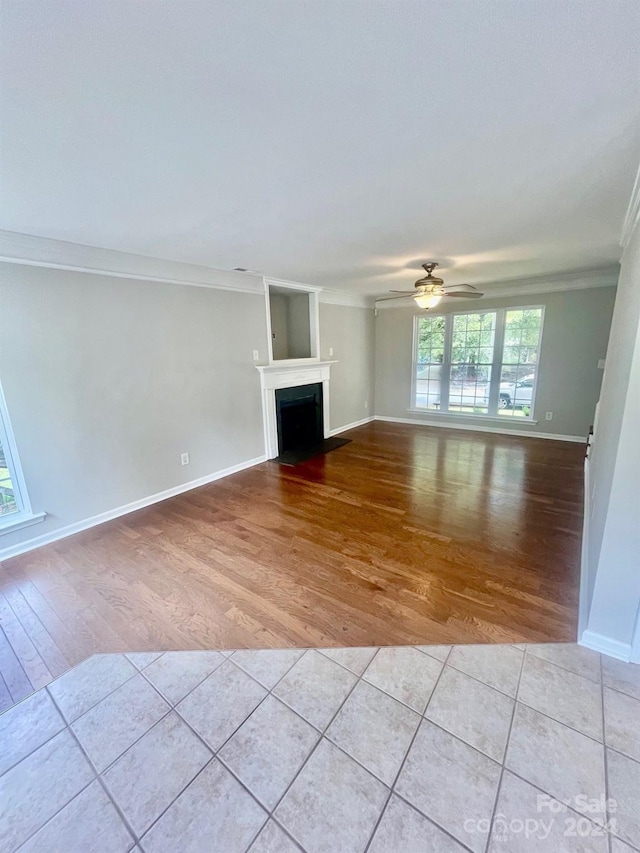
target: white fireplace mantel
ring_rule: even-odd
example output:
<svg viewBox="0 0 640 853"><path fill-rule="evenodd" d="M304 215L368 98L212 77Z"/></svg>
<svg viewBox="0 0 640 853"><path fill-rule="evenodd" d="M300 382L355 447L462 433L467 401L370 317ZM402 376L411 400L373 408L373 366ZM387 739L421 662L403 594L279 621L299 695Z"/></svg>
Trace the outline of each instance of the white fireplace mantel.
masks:
<svg viewBox="0 0 640 853"><path fill-rule="evenodd" d="M265 453L268 459L278 456L278 442L275 394L276 389L321 383L323 387L323 429L325 439L330 435L330 411L329 390L330 368L336 361L325 361L315 360L306 362L286 362L281 364L257 365L260 376L263 407L263 421L265 441Z"/></svg>

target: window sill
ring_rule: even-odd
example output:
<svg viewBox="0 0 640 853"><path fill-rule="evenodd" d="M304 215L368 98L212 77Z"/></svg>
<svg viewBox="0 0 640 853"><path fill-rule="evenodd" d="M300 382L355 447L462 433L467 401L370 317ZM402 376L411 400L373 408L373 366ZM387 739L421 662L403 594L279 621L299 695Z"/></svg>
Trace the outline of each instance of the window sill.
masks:
<svg viewBox="0 0 640 853"><path fill-rule="evenodd" d="M6 521L0 522L0 536L44 521L46 514L44 511L39 513L31 513L27 515L21 515L12 519L8 518Z"/></svg>
<svg viewBox="0 0 640 853"><path fill-rule="evenodd" d="M450 412L442 412L437 410L422 408L410 408L406 411L411 414L417 414L425 416L433 416L441 418L450 418L473 419L496 422L506 424L512 423L537 424L538 420L522 417L497 416L491 415L473 414Z"/></svg>

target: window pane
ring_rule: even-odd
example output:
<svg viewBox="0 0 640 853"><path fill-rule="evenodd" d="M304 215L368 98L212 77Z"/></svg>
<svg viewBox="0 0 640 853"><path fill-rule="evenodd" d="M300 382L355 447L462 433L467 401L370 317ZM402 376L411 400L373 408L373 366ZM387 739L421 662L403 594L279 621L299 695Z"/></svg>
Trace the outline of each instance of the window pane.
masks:
<svg viewBox="0 0 640 853"><path fill-rule="evenodd" d="M505 416L527 418L532 416L533 399L535 391L542 320L542 309L526 309L507 311L505 325L505 344L500 376L499 414Z"/></svg>
<svg viewBox="0 0 640 853"><path fill-rule="evenodd" d="M493 358L496 312L473 312L453 316L453 326L451 364L449 388L449 411L472 414L487 414L489 391Z"/></svg>
<svg viewBox="0 0 640 853"><path fill-rule="evenodd" d="M415 382L415 395L414 406L421 408L440 409L440 377L444 355L445 317L422 317L418 319L417 343L417 358Z"/></svg>
<svg viewBox="0 0 640 853"><path fill-rule="evenodd" d="M18 511L18 506L15 497L15 493L3 447L0 440L0 517Z"/></svg>

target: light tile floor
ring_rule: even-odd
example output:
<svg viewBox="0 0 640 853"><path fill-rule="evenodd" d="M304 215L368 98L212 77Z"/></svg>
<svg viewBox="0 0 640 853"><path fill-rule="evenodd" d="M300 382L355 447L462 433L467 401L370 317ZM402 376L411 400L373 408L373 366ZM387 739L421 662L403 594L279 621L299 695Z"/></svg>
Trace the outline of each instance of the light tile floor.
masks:
<svg viewBox="0 0 640 853"><path fill-rule="evenodd" d="M640 668L570 645L415 647L313 650L224 651L94 656L0 716L0 853L125 853L133 850L148 853L288 853L303 850L312 853L442 853L514 851L625 853L640 849Z"/></svg>

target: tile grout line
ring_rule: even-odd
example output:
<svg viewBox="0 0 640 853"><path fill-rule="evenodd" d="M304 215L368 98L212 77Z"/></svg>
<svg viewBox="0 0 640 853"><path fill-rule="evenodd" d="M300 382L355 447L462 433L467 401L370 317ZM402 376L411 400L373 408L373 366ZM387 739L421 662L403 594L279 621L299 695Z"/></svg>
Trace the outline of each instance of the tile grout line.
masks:
<svg viewBox="0 0 640 853"><path fill-rule="evenodd" d="M524 669L526 657L526 650L522 658L516 689L515 698L509 727L505 743L498 782L496 789L494 801L486 841L483 847L483 851L487 852L491 842L492 832L501 791L505 770L505 766L516 712L518 704L518 698L522 676Z"/></svg>
<svg viewBox="0 0 640 853"><path fill-rule="evenodd" d="M585 812L581 812L566 803L559 797L553 794L511 769L505 766L504 770L529 786L559 803L570 812L580 818L588 821L597 829L604 831L602 824L598 824Z"/></svg>
<svg viewBox="0 0 640 853"><path fill-rule="evenodd" d="M381 648L376 646L376 651L360 676L357 675L351 671L347 670L356 680L336 709L323 729L315 729L320 732L320 736L316 744L306 757L304 761L290 782L287 786L274 807L269 813L269 817L282 829L295 840L298 845L304 850L306 850L303 845L279 819L275 814L275 812L284 800L294 784L317 750L324 739L330 744L333 744L326 736L327 731L362 679L362 677L377 655ZM376 781L380 782L374 775L364 768ZM340 666L337 662L331 661L337 665ZM284 704L289 707L286 702Z"/></svg>
<svg viewBox="0 0 640 853"><path fill-rule="evenodd" d="M516 705L520 705L527 708L559 725L563 726L599 745L604 746L604 741L598 739L563 721L556 718L545 712L541 711L537 708L519 699L515 699Z"/></svg>
<svg viewBox="0 0 640 853"><path fill-rule="evenodd" d="M470 846L466 843L462 841L451 833L451 831L446 829L439 824L431 817L425 814L415 805L404 796L394 789L392 796L400 800L413 811L417 813L422 818L426 820L432 825L436 827L439 831L451 839L459 846L469 853L475 853ZM383 818L387 807L386 805L381 818ZM393 851L393 853L402 853L402 851ZM373 835L369 842L370 845L373 840Z"/></svg>
<svg viewBox="0 0 640 853"><path fill-rule="evenodd" d="M107 773L127 752L137 744L150 732L173 712L177 713L180 719L184 722L183 718L179 714L169 698L164 695L156 685L147 678L144 678L146 682L169 708L156 720L139 736L133 741L115 758L101 770L98 770L93 761L86 752L79 737L73 728L74 724L80 720L86 713L97 708L99 704L109 698L114 694L122 687L132 681L135 676L131 678L105 696L102 700L94 705L83 714L72 722L66 724L67 726L79 743L95 771L100 777ZM206 680L216 670L214 669L202 680ZM135 675L143 675L142 671L138 671ZM211 751L211 749L207 744L207 748ZM218 667L223 664L217 664Z"/></svg>
<svg viewBox="0 0 640 853"><path fill-rule="evenodd" d="M139 842L139 838L132 826L117 802L111 794L101 773L98 772L92 762L75 733L69 725L69 730L76 741L78 746L94 771L96 775L96 780L107 797L112 804L124 825L131 835L134 840L133 846L129 849L132 850Z"/></svg>
<svg viewBox="0 0 640 853"><path fill-rule="evenodd" d="M130 681L141 672L137 671L135 673L108 693L97 702L72 721L68 721L48 688L56 679L39 689L4 711L0 714L0 718L5 713L16 708L40 691L44 691L53 704L63 723L63 728L24 755L21 759L9 767L0 774L0 779L16 766L58 735L66 728L71 729L71 726L80 719L88 712L95 709L101 702L108 698ZM124 653L104 653L111 655L121 655ZM61 678L72 670L68 670L62 675L57 678Z"/></svg>
<svg viewBox="0 0 640 853"><path fill-rule="evenodd" d="M188 691L188 692L175 703L167 696L162 691L143 670L140 670L138 674L142 675L150 685L170 706L173 709L196 689L224 664L225 661L230 659L223 656L223 660L215 665L212 669L191 688ZM162 657L163 657L165 653L150 664L147 666L150 666Z"/></svg>
<svg viewBox="0 0 640 853"><path fill-rule="evenodd" d="M475 682L496 691L498 693L510 699L515 701L515 695L510 694L491 684L461 669L452 663L448 663L447 665L456 672L461 674L471 679Z"/></svg>
<svg viewBox="0 0 640 853"><path fill-rule="evenodd" d="M426 701L422 713L418 712L420 719L392 783L389 787L389 793L378 817L365 847L364 853L368 853L369 849L393 795L395 792L395 788L417 736L424 721L426 713L432 697L435 692L446 667L447 663L452 651L453 646L451 646L444 660L440 662L442 666L434 685Z"/></svg>
<svg viewBox="0 0 640 853"><path fill-rule="evenodd" d="M95 708L103 701L131 680L137 675L142 673L135 666L126 656L125 653L119 652L113 653L97 653L87 658L75 667L73 667L62 675L52 681L44 688L49 694L52 700L55 701L54 697L50 689L52 684L61 679L93 657L120 657L126 659L129 664L133 667L134 672L97 701L72 720L67 720L66 716L56 701L56 704L62 717L69 726L87 713Z"/></svg>
<svg viewBox="0 0 640 853"><path fill-rule="evenodd" d="M600 655L601 693L601 706L602 720L603 742L603 765L605 792L605 829L607 832L607 850L611 853L613 844L612 837L612 833L609 829L610 819L610 813L608 800L609 796L608 763L608 758L606 730L605 704L604 699L604 675L602 657Z"/></svg>
<svg viewBox="0 0 640 853"><path fill-rule="evenodd" d="M356 674L334 661L323 655L326 659L347 671L351 676L355 677L356 681L324 729L320 729L305 718L288 704L285 700L273 693L277 686L304 656L307 652L314 651L319 652L314 648L307 648L300 656L278 680L252 711L223 743L215 753L215 757L222 765L251 796L267 814L267 819L261 826L256 834L251 840L246 850L248 851L264 828L269 819L273 820L275 824L303 850L302 845L278 819L274 813L307 763L315 752L325 736L325 733L361 679ZM272 809L265 806L226 762L224 758L218 754L252 715L266 700L270 695L318 733L318 739ZM250 674L236 664L246 675ZM254 680L258 680L251 676Z"/></svg>
<svg viewBox="0 0 640 853"><path fill-rule="evenodd" d="M288 649L285 651L301 651L301 653L278 679L271 689L261 682L248 670L243 667L241 663L233 660L236 651L282 651L280 650L255 650L243 649L241 650L236 650L226 659L233 661L233 663L245 673L251 677L265 689L270 693L272 692L291 670L304 656L309 649Z"/></svg>
<svg viewBox="0 0 640 853"><path fill-rule="evenodd" d="M50 817L39 829L21 843L21 846L33 837L63 811L72 802L93 784L94 781L97 781L123 822L125 826L134 840L130 850L133 850L138 841L137 836L108 791L106 790L100 774L86 752L75 733L72 729L70 724L65 722L65 727L62 731L67 731L75 743L94 775L94 778ZM50 697L59 714L63 716L61 711L54 698Z"/></svg>
<svg viewBox="0 0 640 853"><path fill-rule="evenodd" d="M95 774L98 781L134 839L134 846L142 842L140 841L157 821L211 762L215 757L215 753L182 717L168 698L164 696L156 686L145 675L145 680L152 688L169 706L167 711L102 771L97 771L93 762L89 757L72 727L72 723L67 723L66 727L77 742L79 747L86 758ZM189 782L179 792L171 801L171 802L140 836L135 832L120 807L111 793L106 781L102 776L110 769L134 746L138 743L151 731L164 720L168 718L174 710L182 722L194 733L212 755ZM108 698L137 675L143 673L130 661L136 670L135 675L128 679L88 709L85 713L95 708L103 701ZM219 663L199 684L211 675L223 663ZM50 697L57 709L61 712L53 696ZM81 718L84 714L76 718L76 720ZM223 662L228 659L223 657Z"/></svg>
<svg viewBox="0 0 640 853"><path fill-rule="evenodd" d="M267 818L260 827L256 835L249 844L253 844L257 837L264 827L268 820L271 814L246 785L226 763L218 754L222 749L252 715L264 702L268 696L272 695L272 690L270 690L263 685L253 676L236 663L233 663L234 667L248 677L262 688L268 692L266 694L247 716L243 718L233 731L217 749L214 749L181 714L177 707L185 699L199 686L224 665L221 663L195 687L190 690L175 706L172 706L171 710L175 710L180 719L204 745L208 751L212 753L212 757L189 782L180 791L167 807L159 814L145 831L141 839L143 839L150 830L173 805L205 768L211 764L211 761L216 760L229 772L258 805L261 809L267 813ZM288 673L308 651L313 651L313 649L306 649L300 656L278 680L272 689L276 687ZM289 709L308 724L312 725L300 715L292 709ZM322 740L322 734L315 726L311 726L320 734L318 743ZM223 660L232 662L233 654ZM311 752L314 752L318 745L317 743ZM274 695L274 699L281 701L278 697ZM249 650L252 651L264 651L262 650ZM288 709L289 706L283 703ZM306 760L310 757L310 753Z"/></svg>
<svg viewBox="0 0 640 853"><path fill-rule="evenodd" d="M525 653L545 662L585 679L593 683L600 684L602 683L602 674L601 655L598 664L600 671L600 680L591 677L564 665L531 651L527 645L525 647ZM566 643L567 646L577 645L577 643ZM530 644L533 645L546 645L544 644ZM564 645L562 644L548 644L551 645ZM594 654L599 654L601 653L594 652Z"/></svg>
<svg viewBox="0 0 640 853"><path fill-rule="evenodd" d="M324 728L320 729L305 718L294 709L282 698L273 693L273 698L279 701L306 723L316 730L319 734L319 738L314 746L310 751L281 795L275 805L268 813L269 819L272 819L277 826L293 839L296 844L304 850L302 844L292 835L290 830L283 824L275 814L275 812L287 795L289 791L313 755L319 747L323 740L336 748L349 759L353 761L379 783L389 787L376 777L369 769L364 766L327 737L326 733L333 722L346 703L357 686L363 679L364 674L382 647L356 647L359 648L375 648L376 650L371 659L366 666L361 675L356 673L325 655L321 655L326 659L340 667L356 679L354 683ZM246 790L246 786L225 763L223 758L217 758L234 775ZM275 690L278 685L285 677L286 673L285 674L271 690ZM302 659L303 655L294 663L291 669ZM320 651L315 648L311 648L305 651ZM256 835L250 844L255 843ZM260 803L261 806L264 810L264 805Z"/></svg>
<svg viewBox="0 0 640 853"><path fill-rule="evenodd" d="M140 735L134 740L115 758L105 766L102 770L98 770L93 761L89 756L73 726L89 712L96 709L101 703L112 696L122 687L123 687L136 677L134 676L108 694L99 702L94 705L83 714L78 717L72 722L66 724L67 728L71 731L85 754L98 775L102 776L108 772L128 751L142 740L148 733L169 716L175 709L168 698L164 696L154 684L147 679L146 682L168 707L161 716L157 719ZM136 675L142 675L142 672L137 672Z"/></svg>
<svg viewBox="0 0 640 853"><path fill-rule="evenodd" d="M171 708L177 715L181 722L189 729L211 754L211 757L203 766L176 795L171 801L151 823L140 838L141 842L148 833L161 819L205 769L214 761L218 761L225 769L229 770L223 760L219 758L218 753L226 743L230 740L246 721L263 703L270 694L269 691L245 718L240 723L218 749L214 749L204 738L181 714L177 708L177 704ZM246 786L242 781L232 774L243 788L264 811L264 807L250 790ZM201 684L223 665L221 664L198 684ZM181 702L196 689L195 687L179 701ZM259 684L258 682L242 670L241 671L246 675L250 677ZM265 823L259 828L262 829ZM230 660L230 657L224 660ZM263 685L258 685L264 688Z"/></svg>
<svg viewBox="0 0 640 853"><path fill-rule="evenodd" d="M202 741L211 754L209 758L187 783L185 784L171 801L144 830L144 831L137 839L138 844L143 845L146 837L151 830L169 810L196 779L209 767L216 761L216 755L212 752L211 748ZM199 737L196 732L191 731Z"/></svg>

